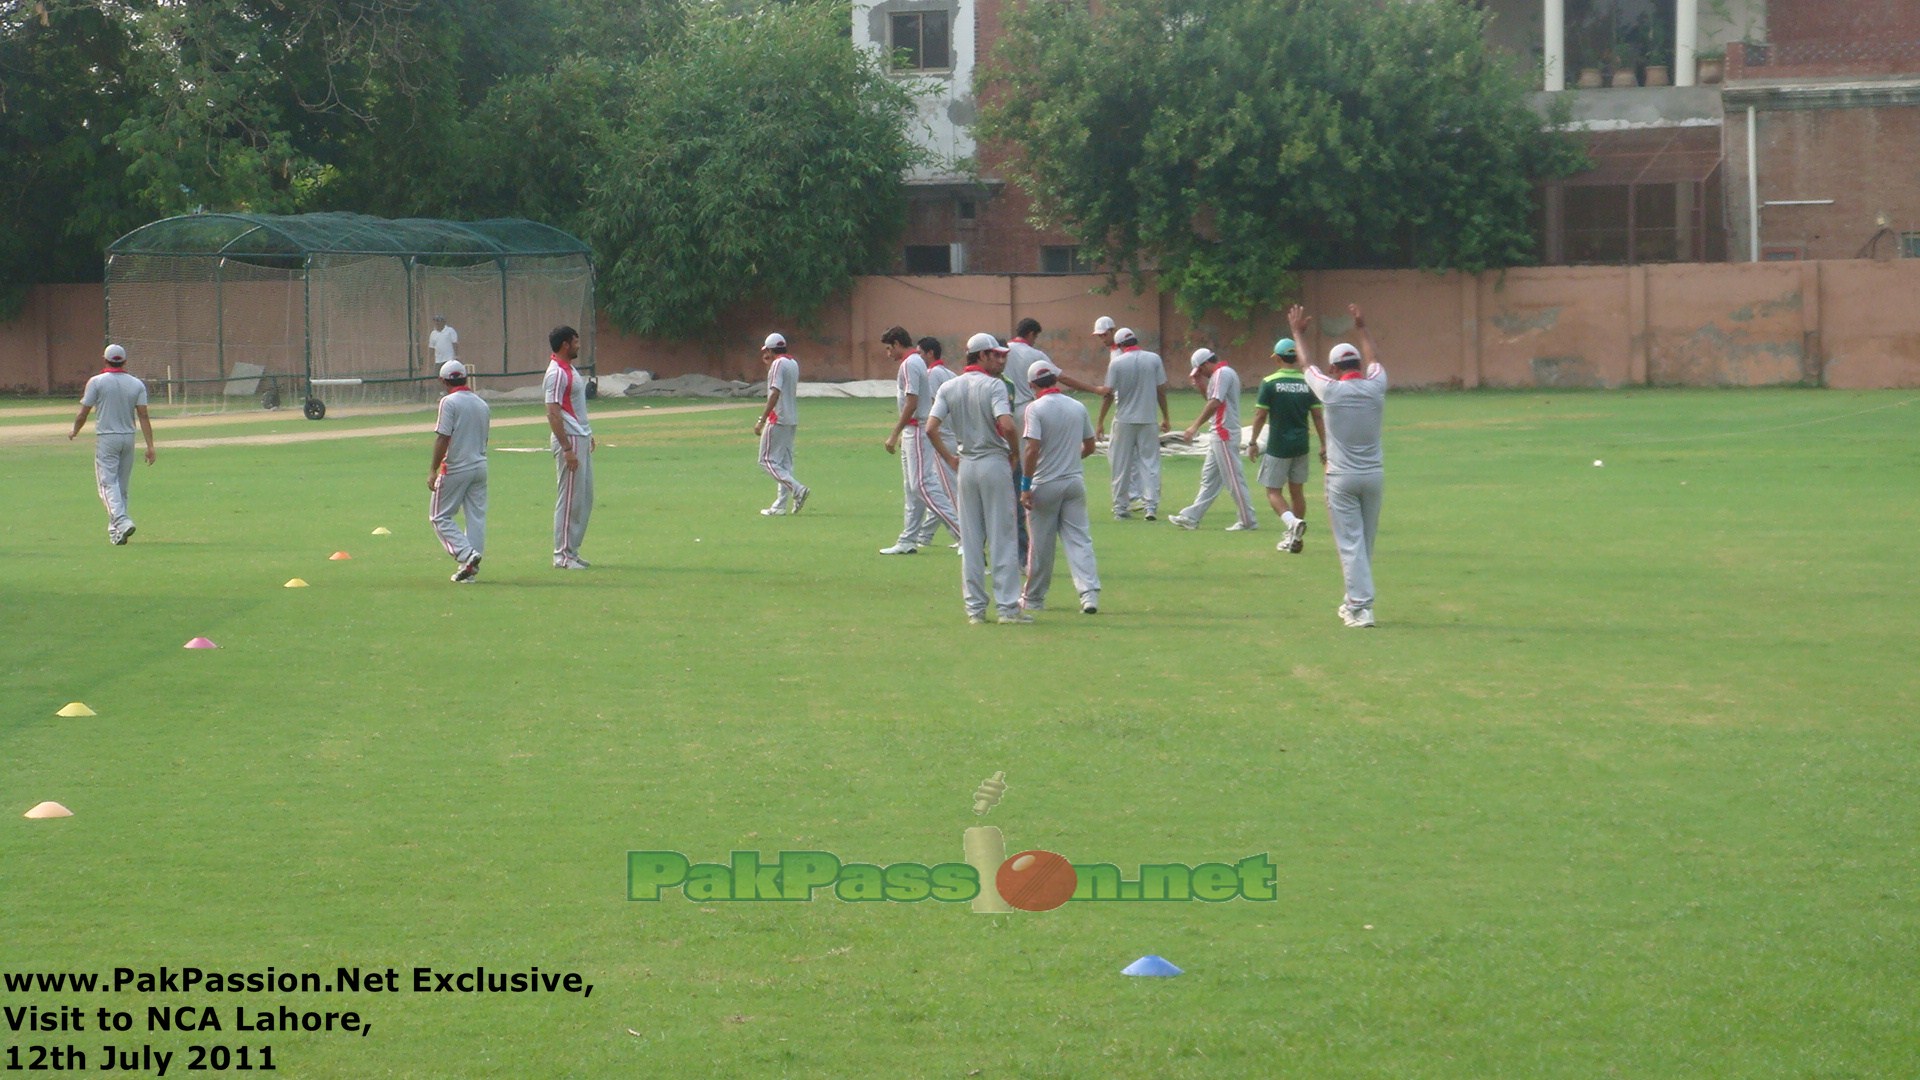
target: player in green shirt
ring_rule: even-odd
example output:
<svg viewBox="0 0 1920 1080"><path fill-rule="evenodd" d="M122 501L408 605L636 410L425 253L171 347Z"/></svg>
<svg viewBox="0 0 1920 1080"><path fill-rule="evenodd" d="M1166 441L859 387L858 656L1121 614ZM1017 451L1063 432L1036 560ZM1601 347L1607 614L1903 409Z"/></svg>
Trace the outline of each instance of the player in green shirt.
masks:
<svg viewBox="0 0 1920 1080"><path fill-rule="evenodd" d="M1259 389L1247 456L1259 462L1258 480L1266 489L1267 499L1287 530L1276 549L1299 554L1303 548L1305 500L1303 486L1310 472L1308 423L1318 433L1321 450L1319 458L1324 465L1326 438L1320 403L1305 381L1295 341L1285 337L1275 344L1273 353L1278 369L1264 379ZM1260 438L1263 427L1269 431L1264 453Z"/></svg>

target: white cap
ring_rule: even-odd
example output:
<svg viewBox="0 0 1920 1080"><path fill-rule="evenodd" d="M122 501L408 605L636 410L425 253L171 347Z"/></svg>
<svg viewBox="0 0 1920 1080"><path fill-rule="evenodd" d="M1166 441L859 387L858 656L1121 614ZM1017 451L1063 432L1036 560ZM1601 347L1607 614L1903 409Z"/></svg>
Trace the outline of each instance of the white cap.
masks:
<svg viewBox="0 0 1920 1080"><path fill-rule="evenodd" d="M442 379L450 381L467 378L467 369L459 360L450 360L441 365L438 376Z"/></svg>
<svg viewBox="0 0 1920 1080"><path fill-rule="evenodd" d="M118 365L124 364L126 357L125 349L117 344L109 344L103 352L103 359L106 363Z"/></svg>
<svg viewBox="0 0 1920 1080"><path fill-rule="evenodd" d="M993 335L983 332L974 334L967 342L966 350L969 354L981 352L995 352L1004 353L1008 351Z"/></svg>
<svg viewBox="0 0 1920 1080"><path fill-rule="evenodd" d="M1120 328L1115 332L1114 343L1118 345L1136 344L1138 340L1137 336L1133 330L1129 328Z"/></svg>
<svg viewBox="0 0 1920 1080"><path fill-rule="evenodd" d="M1105 316L1100 316L1095 322L1092 334L1096 336L1114 330L1117 326L1112 318Z"/></svg>
<svg viewBox="0 0 1920 1080"><path fill-rule="evenodd" d="M1191 370L1196 371L1205 364L1217 360L1219 356L1212 350L1204 346L1195 350L1191 356Z"/></svg>
<svg viewBox="0 0 1920 1080"><path fill-rule="evenodd" d="M773 349L784 350L788 348L788 344L784 336L776 332L768 335L765 340L762 347L764 349Z"/></svg>
<svg viewBox="0 0 1920 1080"><path fill-rule="evenodd" d="M1031 364L1027 374L1028 382L1032 383L1046 375L1059 376L1062 370L1049 359L1043 358Z"/></svg>
<svg viewBox="0 0 1920 1080"><path fill-rule="evenodd" d="M1335 365L1343 363L1358 363L1362 358L1362 354L1356 347L1348 343L1339 343L1332 348L1329 355L1329 363Z"/></svg>

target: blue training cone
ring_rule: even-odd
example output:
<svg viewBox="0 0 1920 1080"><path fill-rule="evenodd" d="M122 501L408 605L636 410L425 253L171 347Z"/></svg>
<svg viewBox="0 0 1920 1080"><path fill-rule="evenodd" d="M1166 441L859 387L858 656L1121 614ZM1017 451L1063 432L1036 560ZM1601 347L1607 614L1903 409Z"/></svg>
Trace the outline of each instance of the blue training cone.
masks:
<svg viewBox="0 0 1920 1080"><path fill-rule="evenodd" d="M1158 955L1150 954L1140 958L1124 968L1122 974L1130 976L1165 977L1177 976L1183 974L1183 970Z"/></svg>

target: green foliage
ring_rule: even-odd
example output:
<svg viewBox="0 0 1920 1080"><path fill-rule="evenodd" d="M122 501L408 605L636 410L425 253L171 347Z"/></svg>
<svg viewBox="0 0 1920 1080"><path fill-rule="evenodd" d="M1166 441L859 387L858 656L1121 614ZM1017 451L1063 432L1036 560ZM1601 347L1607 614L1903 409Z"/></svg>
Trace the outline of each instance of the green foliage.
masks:
<svg viewBox="0 0 1920 1080"><path fill-rule="evenodd" d="M904 225L902 174L920 154L905 134L912 96L848 41L844 7L828 3L765 7L740 16L709 11L693 21L673 49L635 71L630 110L613 125L593 176L584 229L599 261L603 306L616 323L642 334L678 335L702 332L728 306L753 298L803 316L850 283L853 276L881 264Z"/></svg>
<svg viewBox="0 0 1920 1080"><path fill-rule="evenodd" d="M1372 5L1320 0L1116 0L1094 11L1072 4L1026 3L1008 11L1008 35L982 79L983 137L1010 140L1019 151L1012 167L1046 222L1070 231L1089 255L1124 273L1153 268L1190 314L1215 308L1235 318L1280 302L1291 292L1296 268L1402 266L1476 271L1531 261L1529 218L1533 181L1573 170L1578 152L1525 105L1526 82L1483 45L1484 15L1464 5L1433 3Z"/></svg>

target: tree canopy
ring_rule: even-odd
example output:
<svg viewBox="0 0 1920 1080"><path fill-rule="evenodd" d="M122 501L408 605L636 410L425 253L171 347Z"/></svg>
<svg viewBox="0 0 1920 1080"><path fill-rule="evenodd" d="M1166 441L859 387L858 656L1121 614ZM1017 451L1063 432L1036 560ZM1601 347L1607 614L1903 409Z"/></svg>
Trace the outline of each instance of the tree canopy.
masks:
<svg viewBox="0 0 1920 1080"><path fill-rule="evenodd" d="M1152 268L1190 314L1215 308L1237 318L1286 298L1298 269L1373 266L1477 270L1532 262L1532 183L1578 168L1579 152L1526 105L1524 77L1484 46L1484 12L1456 3L1363 3L1352 0L1108 0L1095 8L1035 0L1010 8L1005 38L982 75L983 135L1013 145L1012 177L1029 190L1045 223L1065 229L1082 244L1082 254L1126 274Z"/></svg>
<svg viewBox="0 0 1920 1080"><path fill-rule="evenodd" d="M282 213L345 209L384 217L530 217L583 236L607 272L609 315L630 329L689 331L731 299L761 294L801 313L874 263L905 222L897 178L912 158L905 93L848 39L845 7L830 0L745 0L721 7L682 0L0 0L0 250L0 319L38 282L98 280L105 244L146 221L194 210Z"/></svg>

